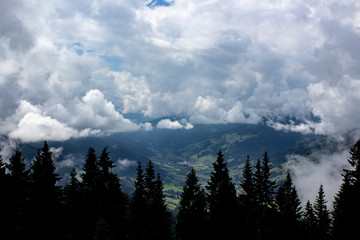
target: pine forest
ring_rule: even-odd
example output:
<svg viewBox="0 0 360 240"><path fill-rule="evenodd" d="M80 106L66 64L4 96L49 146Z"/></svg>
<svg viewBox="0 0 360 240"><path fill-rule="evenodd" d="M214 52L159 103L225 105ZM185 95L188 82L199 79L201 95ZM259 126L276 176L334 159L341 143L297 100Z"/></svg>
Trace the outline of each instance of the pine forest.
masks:
<svg viewBox="0 0 360 240"><path fill-rule="evenodd" d="M242 180L237 183L232 181L224 155L219 151L206 185L200 185L195 168L192 168L186 177L176 215L167 208L164 191L164 183L153 162L149 160L144 167L138 162L133 194L128 195L123 192L120 177L111 171L115 166L106 146L98 156L93 147L89 147L81 173L77 173L74 168L70 173L70 181L63 187L59 185L60 178L56 171L50 148L46 141L29 166L25 165L25 159L17 149L7 161L0 157L0 217L1 239L87 239L91 240L140 239L178 240L193 239L348 239L357 235L357 227L360 223L360 139L350 149L349 162L352 168L343 170L343 181L333 201L333 209L328 209L323 185L320 185L314 202L301 203L291 173L287 173L286 178L280 182L271 181L272 166L268 152L264 152L262 158L254 161L248 156L242 170ZM236 191L236 184L242 191Z"/></svg>

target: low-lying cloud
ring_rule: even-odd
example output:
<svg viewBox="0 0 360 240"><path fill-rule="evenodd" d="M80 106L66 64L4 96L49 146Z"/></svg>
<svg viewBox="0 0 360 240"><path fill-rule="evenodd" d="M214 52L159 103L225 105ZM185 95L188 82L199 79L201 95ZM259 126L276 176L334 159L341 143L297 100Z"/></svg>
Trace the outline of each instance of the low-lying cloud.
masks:
<svg viewBox="0 0 360 240"><path fill-rule="evenodd" d="M137 165L138 164L134 161L130 160L126 158L124 159L118 159L116 166L116 170L121 171L123 171L131 167L133 167Z"/></svg>
<svg viewBox="0 0 360 240"><path fill-rule="evenodd" d="M288 156L288 161L285 167L293 173L293 180L303 204L305 204L307 200L314 202L321 184L323 185L328 207L331 208L333 203L335 194L337 193L342 182L342 177L343 169L350 169L347 160L349 157L348 149L331 154L317 154L317 159L311 159L298 155L292 155Z"/></svg>
<svg viewBox="0 0 360 240"><path fill-rule="evenodd" d="M169 119L162 119L157 123L156 127L160 129L192 129L194 126L185 119L183 119L179 122L178 120L173 121Z"/></svg>

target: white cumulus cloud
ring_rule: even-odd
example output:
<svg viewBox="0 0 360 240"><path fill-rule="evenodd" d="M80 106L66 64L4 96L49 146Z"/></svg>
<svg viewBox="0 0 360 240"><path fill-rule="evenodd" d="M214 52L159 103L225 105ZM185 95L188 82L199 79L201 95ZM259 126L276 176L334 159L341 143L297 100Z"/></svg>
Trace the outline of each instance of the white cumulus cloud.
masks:
<svg viewBox="0 0 360 240"><path fill-rule="evenodd" d="M52 118L47 116L43 116L37 113L33 113L29 112L19 121L17 129L16 129L8 134L12 138L19 139L25 142L31 142L40 141L45 139L50 140L55 140L60 141L67 140L73 136L77 135L76 130Z"/></svg>
<svg viewBox="0 0 360 240"><path fill-rule="evenodd" d="M184 129L189 130L187 129L192 129L194 126L185 119L183 119L179 122L178 120L173 121L169 119L162 119L157 123L156 127L160 129Z"/></svg>

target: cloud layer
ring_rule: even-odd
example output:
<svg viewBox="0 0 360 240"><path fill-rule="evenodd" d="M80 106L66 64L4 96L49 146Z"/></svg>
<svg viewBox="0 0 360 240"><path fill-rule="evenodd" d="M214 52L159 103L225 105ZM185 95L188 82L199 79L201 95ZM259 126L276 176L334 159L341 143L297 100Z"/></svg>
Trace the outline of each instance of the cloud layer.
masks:
<svg viewBox="0 0 360 240"><path fill-rule="evenodd" d="M347 159L350 157L347 149L342 151L339 151L332 154L319 154L318 158L314 161L299 155L292 155L288 156L288 161L285 167L294 173L294 182L302 202L304 205L308 199L313 203L314 202L321 184L324 186L324 190L326 194L326 198L328 207L331 208L333 203L335 194L337 193L342 182L342 177L343 169L350 169Z"/></svg>
<svg viewBox="0 0 360 240"><path fill-rule="evenodd" d="M257 123L264 117L279 119L286 116L294 116L302 123L286 123L276 120L270 124L280 129L327 134L341 134L358 129L360 110L356 104L360 99L360 10L359 1L256 1L218 1L200 0L165 1L170 6L156 6L156 1L66 1L47 2L2 0L0 14L0 133L23 141L52 140L64 140L74 137L142 129L146 125L138 125L123 117L123 113L141 113L152 118L175 115L184 116L190 124L201 123ZM186 123L174 122L162 122L166 128L187 127Z"/></svg>

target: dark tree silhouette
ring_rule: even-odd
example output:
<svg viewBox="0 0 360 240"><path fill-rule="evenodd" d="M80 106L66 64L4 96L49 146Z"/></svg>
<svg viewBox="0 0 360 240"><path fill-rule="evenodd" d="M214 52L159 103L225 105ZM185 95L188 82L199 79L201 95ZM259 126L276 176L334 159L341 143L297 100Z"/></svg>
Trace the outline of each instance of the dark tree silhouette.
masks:
<svg viewBox="0 0 360 240"><path fill-rule="evenodd" d="M243 200L245 204L252 204L254 203L256 198L255 193L254 173L253 172L249 156L247 156L246 163L245 161L243 172L243 179L240 183L240 185L245 194L242 198L242 202Z"/></svg>
<svg viewBox="0 0 360 240"><path fill-rule="evenodd" d="M146 168L145 181L146 212L147 216L146 215L148 230L147 228L146 234L149 239L160 239L158 240L167 239L171 239L172 235L170 229L171 219L171 215L168 211L166 207L165 198L166 197L163 191L163 184L159 173L155 177L155 171L153 162L149 161Z"/></svg>
<svg viewBox="0 0 360 240"><path fill-rule="evenodd" d="M299 239L303 238L302 233L300 226L300 219L302 214L301 209L301 203L296 190L295 186L293 186L292 180L290 174L288 173L284 182L278 189L276 196L276 203L278 207L279 214L278 219L279 224L278 228L280 228L280 234L279 239L288 239L291 235L293 239Z"/></svg>
<svg viewBox="0 0 360 240"><path fill-rule="evenodd" d="M182 191L177 219L176 228L177 238L178 240L195 239L207 239L205 228L206 216L206 200L205 193L198 182L198 177L196 176L196 172L193 167L187 176L185 184Z"/></svg>
<svg viewBox="0 0 360 240"><path fill-rule="evenodd" d="M271 173L271 166L268 154L266 151L263 155L262 163L261 168L261 175L260 179L257 180L258 184L259 197L259 201L262 206L272 208L274 204L274 198L276 183L270 179Z"/></svg>
<svg viewBox="0 0 360 240"><path fill-rule="evenodd" d="M325 195L322 184L319 188L318 194L314 203L314 211L316 222L316 237L319 239L327 239L329 238L330 226L330 219L329 212L326 205L327 201L325 199Z"/></svg>
<svg viewBox="0 0 360 240"><path fill-rule="evenodd" d="M258 160L255 166L254 179L255 193L256 203L255 210L256 220L257 224L256 224L258 236L259 239L267 238L268 237L275 238L276 230L277 226L275 221L273 220L276 216L275 200L274 198L276 183L270 179L271 175L271 166L268 154L266 151L263 155L262 161Z"/></svg>
<svg viewBox="0 0 360 240"><path fill-rule="evenodd" d="M126 194L122 192L121 187L120 180L116 173L111 172L111 169L115 167L114 163L109 156L106 146L102 152L98 163L100 168L100 174L99 178L100 192L99 199L100 197L100 203L99 208L101 212L100 216L100 220L103 219L108 225L112 236L117 239L126 237L127 228L125 218L125 212L127 207L128 199Z"/></svg>
<svg viewBox="0 0 360 240"><path fill-rule="evenodd" d="M82 206L83 232L83 237L87 239L91 239L97 222L101 217L102 207L99 207L102 205L101 200L101 174L100 169L98 165L98 159L94 148L89 147L83 168L84 173L80 174L82 181L81 183L83 191L83 197L82 195L83 202Z"/></svg>
<svg viewBox="0 0 360 240"><path fill-rule="evenodd" d="M315 239L316 225L317 225L316 220L316 219L313 207L309 200L306 202L305 209L303 216L303 222L305 230L305 239L306 239L310 240Z"/></svg>
<svg viewBox="0 0 360 240"><path fill-rule="evenodd" d="M360 138L351 148L349 152L350 153L350 157L348 161L353 169L344 169L343 178L343 182L338 192L335 197L334 201L333 222L333 239L349 239L354 236L358 234L357 228L360 224L360 180Z"/></svg>
<svg viewBox="0 0 360 240"><path fill-rule="evenodd" d="M61 197L61 188L55 184L60 180L59 174L55 173L56 169L52 157L52 153L46 141L45 140L43 148L39 149L35 159L30 166L31 171L30 176L31 182L30 205L31 203L31 214L32 219L30 219L29 226L31 226L31 231L30 236L35 239L43 239L54 238L52 239L62 238L61 233L55 235L51 234L62 225L61 216L62 212ZM47 232L43 230L47 228Z"/></svg>
<svg viewBox="0 0 360 240"><path fill-rule="evenodd" d="M333 233L332 239L350 239L355 233L353 228L348 228L356 222L356 216L353 215L353 210L354 212L352 201L353 203L353 191L352 187L350 183L350 176L348 172L345 172L343 176L343 182L338 193L336 195L334 199L333 212L333 230L332 235Z"/></svg>
<svg viewBox="0 0 360 240"><path fill-rule="evenodd" d="M143 240L147 238L146 233L146 205L147 205L146 198L146 192L144 180L144 175L142 167L139 161L137 169L137 176L134 182L135 189L132 196L130 203L130 218L129 216L130 221L131 233L130 232L131 239Z"/></svg>
<svg viewBox="0 0 360 240"><path fill-rule="evenodd" d="M239 210L238 217L239 221L238 226L245 237L251 239L255 239L257 235L257 228L258 222L257 222L259 214L259 208L257 199L257 195L255 183L255 178L253 170L249 156L248 155L244 165L242 176L243 174L243 179L240 183L241 188L244 193L239 196ZM260 169L260 161L258 161L258 168ZM259 170L258 174L262 174Z"/></svg>
<svg viewBox="0 0 360 240"><path fill-rule="evenodd" d="M15 152L11 157L8 165L7 163L7 168L10 174L9 175L10 184L11 186L8 193L11 200L8 206L11 213L8 221L11 222L11 238L20 239L25 237L24 233L26 226L26 219L28 216L27 212L28 210L29 188L30 187L29 178L29 170L25 170L26 167L25 162L25 158L22 157L22 153L17 148Z"/></svg>
<svg viewBox="0 0 360 240"><path fill-rule="evenodd" d="M91 195L97 194L100 188L100 171L98 163L98 160L94 148L90 147L88 150L84 166L83 167L83 171L84 171L81 175L82 180L82 184L84 188L84 191ZM92 196L90 197L94 197L96 196Z"/></svg>
<svg viewBox="0 0 360 240"><path fill-rule="evenodd" d="M135 186L135 190L130 201L130 224L131 230L130 235L130 239L172 239L172 234L170 229L171 219L171 214L168 212L165 201L165 195L163 192L163 185L160 174L155 175L155 171L153 162L149 161L146 167L146 171L144 176L140 161L137 168L137 177L134 182Z"/></svg>
<svg viewBox="0 0 360 240"><path fill-rule="evenodd" d="M66 217L67 239L81 239L83 235L85 219L84 218L84 210L83 205L85 200L84 197L84 193L83 188L81 183L78 179L76 170L73 168L70 174L70 181L64 188L65 212Z"/></svg>
<svg viewBox="0 0 360 240"><path fill-rule="evenodd" d="M236 219L237 199L235 190L235 186L229 174L229 171L224 160L223 154L220 150L216 160L213 164L213 171L210 176L210 180L207 187L208 192L208 196L209 218L209 231L211 235L215 238L230 238L230 236L234 236L236 227Z"/></svg>
<svg viewBox="0 0 360 240"><path fill-rule="evenodd" d="M9 208L9 204L10 204L12 199L9 196L10 185L9 181L9 177L7 173L6 172L5 163L3 162L2 155L0 155L0 223L1 237L5 239L11 239L13 225L12 227L11 215L12 213Z"/></svg>

